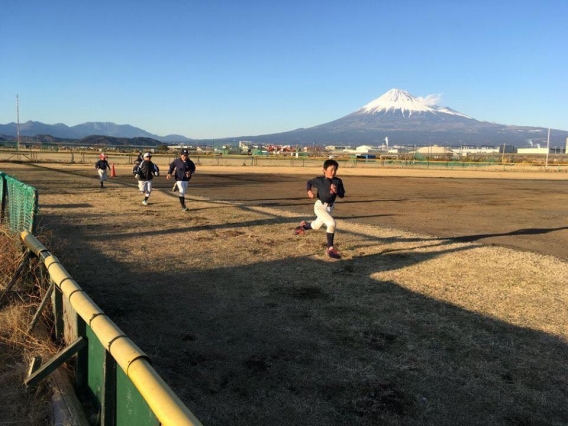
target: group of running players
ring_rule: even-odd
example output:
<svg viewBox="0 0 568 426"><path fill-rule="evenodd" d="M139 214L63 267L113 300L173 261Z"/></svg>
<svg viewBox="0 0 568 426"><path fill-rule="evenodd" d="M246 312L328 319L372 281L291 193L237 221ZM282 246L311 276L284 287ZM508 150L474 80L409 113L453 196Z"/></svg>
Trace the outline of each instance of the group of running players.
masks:
<svg viewBox="0 0 568 426"><path fill-rule="evenodd" d="M346 195L342 180L336 176L339 165L334 159L327 159L323 165L323 176L319 176L307 181L306 187L308 198L317 198L314 207L316 219L311 222L302 221L294 230L295 235L302 236L309 230L319 230L324 224L326 228L326 255L334 260L342 257L334 247L334 241L336 222L332 215L337 197L342 198ZM166 176L168 180L174 177L175 183L172 189L174 192L179 191L179 201L183 212L188 210L185 200L188 184L196 170L195 164L190 160L188 149L181 149L179 158L171 162ZM132 171L138 182L139 191L144 195L143 205L147 206L152 189L152 181L154 176L159 176L159 167L152 160L152 155L149 151L143 154L140 150ZM95 166L99 174L100 180L100 188L104 187L103 183L107 180L107 172L110 168L106 154L101 154Z"/></svg>

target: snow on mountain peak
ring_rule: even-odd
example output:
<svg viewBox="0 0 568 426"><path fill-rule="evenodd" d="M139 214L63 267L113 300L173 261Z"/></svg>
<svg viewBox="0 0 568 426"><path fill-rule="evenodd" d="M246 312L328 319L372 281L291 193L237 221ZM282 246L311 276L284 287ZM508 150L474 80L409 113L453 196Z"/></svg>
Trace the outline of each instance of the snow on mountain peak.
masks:
<svg viewBox="0 0 568 426"><path fill-rule="evenodd" d="M362 107L359 111L360 113L375 114L381 112L385 113L390 111L395 112L399 109L403 116L410 116L415 113L442 113L460 116L470 118L465 115L444 107L440 107L435 103L440 99L441 95L429 95L424 98L419 97L415 97L405 90L393 88L381 96Z"/></svg>

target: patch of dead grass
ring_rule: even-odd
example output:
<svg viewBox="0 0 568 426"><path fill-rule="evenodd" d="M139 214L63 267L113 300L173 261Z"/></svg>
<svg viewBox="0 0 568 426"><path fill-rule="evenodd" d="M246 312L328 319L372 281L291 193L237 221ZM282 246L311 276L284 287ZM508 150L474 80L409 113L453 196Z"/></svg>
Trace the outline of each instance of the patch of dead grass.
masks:
<svg viewBox="0 0 568 426"><path fill-rule="evenodd" d="M299 215L240 203L219 202L190 195L189 212L180 212L176 198L157 190L145 210L135 188L117 187L99 195L89 191L70 191L64 212L58 194L45 194L43 214L53 231L67 239L57 253L71 274L103 309L151 357L158 372L205 425L376 425L558 425L567 423L568 370L566 366L568 297L562 277L568 276L568 264L556 258L408 233L396 230L339 221L337 240L343 259L337 263L324 257L325 232L308 232L304 238L291 235Z"/></svg>
<svg viewBox="0 0 568 426"><path fill-rule="evenodd" d="M29 326L33 306L37 306L37 297L32 295L34 291L33 284L29 284L29 270L27 270L23 280L19 280L5 296L0 307L0 396L0 414L1 424L18 425L48 425L50 417L49 398L46 386L42 384L35 388L26 388L23 383L28 371L29 364L34 356L40 355L44 359L54 353L54 349L46 336L39 339L25 332ZM0 292L4 293L6 286L12 279L24 257L17 236L2 232L0 236L0 274L2 278L0 285Z"/></svg>

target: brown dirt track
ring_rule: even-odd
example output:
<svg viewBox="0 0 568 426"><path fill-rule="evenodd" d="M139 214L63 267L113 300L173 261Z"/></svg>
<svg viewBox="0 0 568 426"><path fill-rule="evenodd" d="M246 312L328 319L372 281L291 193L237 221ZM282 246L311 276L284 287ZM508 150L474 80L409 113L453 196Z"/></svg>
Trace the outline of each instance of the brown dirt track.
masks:
<svg viewBox="0 0 568 426"><path fill-rule="evenodd" d="M339 201L334 214L340 219L464 241L505 246L568 258L568 175L495 173L487 172L402 171L398 170L363 171L346 169L338 171L343 178L348 197ZM311 218L313 201L305 197L305 181L320 173L316 168L312 174L290 174L290 169L278 169L269 174L247 174L237 168L228 173L221 167L221 174L214 168L208 168L202 180L198 174L190 194L215 199L233 201L295 212ZM377 176L359 176L354 173L369 173ZM404 176L410 173L416 176Z"/></svg>
<svg viewBox="0 0 568 426"><path fill-rule="evenodd" d="M374 176L356 176L363 171L339 169L348 193L334 211L340 223L335 241L345 258L336 263L323 257L324 231L310 233L304 238L293 237L292 230L302 218L311 219L313 201L305 197L305 180L320 173L319 169L200 167L189 188L189 212L181 212L170 182L158 177L149 208L143 207L128 166L120 166L105 191L99 189L93 166L0 163L1 170L40 189L41 226L50 232L63 252L56 252L76 280L104 310L151 357L158 372L205 425L377 425L482 425L567 424L568 372L565 365L568 337L567 245L568 177L565 173L522 174L473 172L373 170Z"/></svg>

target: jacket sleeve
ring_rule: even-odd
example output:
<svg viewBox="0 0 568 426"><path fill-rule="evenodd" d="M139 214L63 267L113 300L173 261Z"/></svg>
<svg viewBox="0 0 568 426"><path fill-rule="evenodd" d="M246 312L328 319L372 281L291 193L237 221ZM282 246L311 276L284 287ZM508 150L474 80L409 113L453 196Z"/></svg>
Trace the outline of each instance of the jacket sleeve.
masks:
<svg viewBox="0 0 568 426"><path fill-rule="evenodd" d="M170 176L173 172L175 168L175 161L174 161L169 165L168 174L170 174Z"/></svg>
<svg viewBox="0 0 568 426"><path fill-rule="evenodd" d="M311 190L314 185L313 184L313 179L311 179L307 181L306 186L306 191L307 191Z"/></svg>
<svg viewBox="0 0 568 426"><path fill-rule="evenodd" d="M336 185L337 192L337 196L342 199L345 195L345 191L342 180L338 178L333 178L332 183Z"/></svg>

